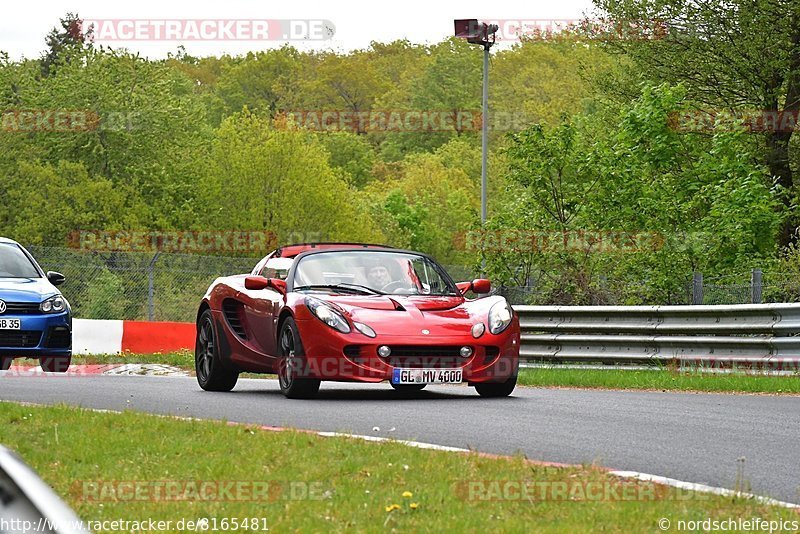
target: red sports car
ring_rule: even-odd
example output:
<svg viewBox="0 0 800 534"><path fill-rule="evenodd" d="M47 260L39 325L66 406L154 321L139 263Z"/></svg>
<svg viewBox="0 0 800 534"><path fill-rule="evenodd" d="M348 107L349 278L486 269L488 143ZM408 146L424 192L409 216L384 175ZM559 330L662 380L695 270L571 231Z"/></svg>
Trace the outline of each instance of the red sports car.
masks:
<svg viewBox="0 0 800 534"><path fill-rule="evenodd" d="M196 374L201 388L212 391L229 391L235 386L240 372L277 373L282 392L289 398L310 398L316 394L322 381L388 382L399 391L421 390L426 384L469 383L482 397L507 397L516 386L520 343L520 322L505 299L499 296L467 299L465 293L487 294L491 283L483 278L456 284L439 264L425 254L376 245L320 243L283 246L265 257L250 274L219 278L212 284L203 299L197 315Z"/></svg>

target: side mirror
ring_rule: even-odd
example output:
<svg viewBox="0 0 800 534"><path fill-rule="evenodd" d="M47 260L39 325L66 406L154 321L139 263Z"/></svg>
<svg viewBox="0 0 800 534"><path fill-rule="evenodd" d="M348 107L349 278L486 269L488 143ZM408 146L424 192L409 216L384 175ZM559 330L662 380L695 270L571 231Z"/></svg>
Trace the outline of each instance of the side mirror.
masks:
<svg viewBox="0 0 800 534"><path fill-rule="evenodd" d="M66 280L64 275L58 272L48 271L46 275L48 280L52 285L57 286L62 285Z"/></svg>
<svg viewBox="0 0 800 534"><path fill-rule="evenodd" d="M466 294L470 290L477 294L488 294L491 290L491 282L487 279L476 279L471 282L460 282L456 284L457 287L462 294Z"/></svg>
<svg viewBox="0 0 800 534"><path fill-rule="evenodd" d="M261 290L269 288L269 283L268 279L260 276L247 276L244 285L246 289L251 290Z"/></svg>
<svg viewBox="0 0 800 534"><path fill-rule="evenodd" d="M471 288L472 284L471 282L458 282L460 283L456 283L457 288L460 292L462 295L467 293Z"/></svg>
<svg viewBox="0 0 800 534"><path fill-rule="evenodd" d="M278 278L268 278L269 287L270 287L282 295L286 295L287 287L286 281Z"/></svg>
<svg viewBox="0 0 800 534"><path fill-rule="evenodd" d="M275 278L267 278L260 276L248 276L245 280L245 288L249 290L254 290L273 289L282 294L286 294L286 281Z"/></svg>
<svg viewBox="0 0 800 534"><path fill-rule="evenodd" d="M476 279L471 282L471 288L474 293L479 294L488 294L491 290L491 284L490 280L486 279Z"/></svg>

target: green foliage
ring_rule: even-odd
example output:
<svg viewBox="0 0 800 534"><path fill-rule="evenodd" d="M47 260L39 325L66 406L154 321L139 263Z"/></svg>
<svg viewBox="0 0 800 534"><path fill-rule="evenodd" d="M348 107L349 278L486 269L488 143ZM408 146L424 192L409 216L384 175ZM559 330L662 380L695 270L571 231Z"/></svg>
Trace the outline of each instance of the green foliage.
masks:
<svg viewBox="0 0 800 534"><path fill-rule="evenodd" d="M87 319L125 318L130 315L129 304L125 301L123 285L119 278L107 269L103 269L89 284L80 311L80 317Z"/></svg>
<svg viewBox="0 0 800 534"><path fill-rule="evenodd" d="M514 137L506 152L511 160L510 178L524 192L495 215L489 228L500 232L523 229L530 234L549 229L576 234L584 230L622 233L638 240L639 245L600 253L589 246L575 250L530 248L488 255L489 268L501 281L521 285L533 279L545 301L572 303L605 303L622 298L623 303L669 302L686 281L674 275L698 270L720 274L753 266L776 253L775 236L782 221L779 193L758 161L745 133L721 128L710 137L680 134L668 126L668 116L683 109L684 92L681 88L645 87L640 98L622 110L610 129L616 134L599 138L595 132L609 127L601 117L580 117L551 128L534 126Z"/></svg>

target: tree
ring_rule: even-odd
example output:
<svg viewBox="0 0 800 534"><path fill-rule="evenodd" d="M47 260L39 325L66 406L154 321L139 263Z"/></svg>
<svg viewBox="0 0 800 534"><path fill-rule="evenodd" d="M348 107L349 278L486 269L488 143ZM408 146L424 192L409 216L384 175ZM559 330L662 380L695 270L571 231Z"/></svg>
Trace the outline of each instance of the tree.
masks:
<svg viewBox="0 0 800 534"><path fill-rule="evenodd" d="M268 119L245 112L226 119L218 130L205 166L206 170L198 185L201 191L202 223L205 228L225 230L272 231L282 243L306 235L305 241L324 240L383 241L382 236L372 220L358 192L352 189L330 166L328 154L315 133L289 128L285 125L275 125Z"/></svg>
<svg viewBox="0 0 800 534"><path fill-rule="evenodd" d="M76 14L69 13L60 20L60 27L53 28L46 37L47 51L41 62L41 73L47 77L58 63L69 63L74 57L82 57L85 47L91 47L92 29L83 27L83 20Z"/></svg>
<svg viewBox="0 0 800 534"><path fill-rule="evenodd" d="M609 49L627 54L632 59L635 72L657 82L682 83L687 87L691 101L699 108L715 112L720 110L751 111L796 115L800 109L800 3L793 0L734 0L726 3L712 0L594 0L597 7L618 26L641 24L645 21L653 21L668 30L658 39L609 40ZM765 131L761 159L784 192L782 200L785 210L791 211L796 199L791 156L794 150L791 140L794 132L791 128ZM786 245L797 240L797 220L794 214L786 218L779 236L779 244Z"/></svg>

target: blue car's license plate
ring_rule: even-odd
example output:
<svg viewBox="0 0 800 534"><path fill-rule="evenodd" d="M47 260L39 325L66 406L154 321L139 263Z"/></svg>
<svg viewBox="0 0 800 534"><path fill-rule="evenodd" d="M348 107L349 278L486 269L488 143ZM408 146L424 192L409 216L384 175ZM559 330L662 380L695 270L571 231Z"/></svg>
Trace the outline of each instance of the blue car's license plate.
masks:
<svg viewBox="0 0 800 534"><path fill-rule="evenodd" d="M21 320L17 319L0 319L0 330L21 330Z"/></svg>

